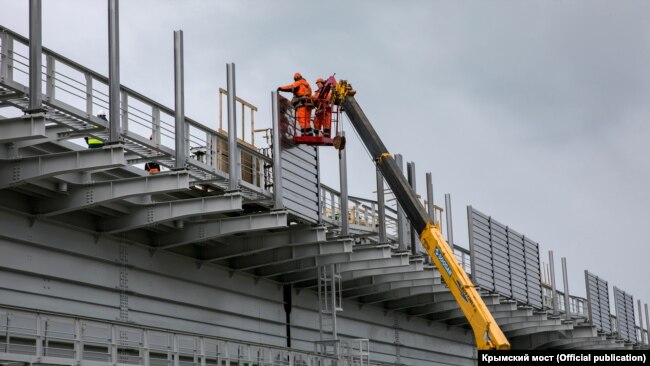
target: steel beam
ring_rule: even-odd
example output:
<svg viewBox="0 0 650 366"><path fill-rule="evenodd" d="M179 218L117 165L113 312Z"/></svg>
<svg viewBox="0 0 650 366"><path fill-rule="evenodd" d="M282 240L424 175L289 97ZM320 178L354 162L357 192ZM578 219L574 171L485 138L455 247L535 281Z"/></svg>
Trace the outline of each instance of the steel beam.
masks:
<svg viewBox="0 0 650 366"><path fill-rule="evenodd" d="M206 248L204 263L214 262L230 258L258 253L281 247L294 246L321 242L326 240L326 228L319 225L319 227L296 229L259 235L254 235L242 238L240 237L227 238L227 245L219 245L211 246Z"/></svg>
<svg viewBox="0 0 650 366"><path fill-rule="evenodd" d="M186 224L183 230L175 231L157 235L152 242L159 249L168 249L190 244L203 242L221 237L238 233L264 230L285 228L287 225L287 211L275 211L269 213L228 218L217 220L212 220L199 223L194 223Z"/></svg>
<svg viewBox="0 0 650 366"><path fill-rule="evenodd" d="M108 14L109 58L109 139L110 142L116 142L120 140L120 82L119 29L119 0L108 0Z"/></svg>
<svg viewBox="0 0 650 366"><path fill-rule="evenodd" d="M379 246L363 250L354 249L355 251L350 253L338 254L304 259L277 265L271 265L255 269L254 273L259 276L264 277L272 277L288 273L299 272L316 268L320 266L332 264L346 264L356 262L367 262L375 260L391 258L390 246Z"/></svg>
<svg viewBox="0 0 650 366"><path fill-rule="evenodd" d="M363 278L381 275L388 275L423 271L423 261L422 257L414 257L410 262L403 266L397 266L385 268L378 268L358 270L354 271L350 271L342 273L342 281L350 281Z"/></svg>
<svg viewBox="0 0 650 366"><path fill-rule="evenodd" d="M340 209L341 229L340 235L345 236L349 235L349 218L348 195L347 163L347 157L346 149L341 149L343 150L339 150L339 162L340 184ZM345 132L341 131L342 138L345 138Z"/></svg>
<svg viewBox="0 0 650 366"><path fill-rule="evenodd" d="M384 308L391 310L400 310L433 303L440 301L455 301L452 294L446 286L447 285L434 285L434 289L430 292L407 298L391 301L384 304Z"/></svg>
<svg viewBox="0 0 650 366"><path fill-rule="evenodd" d="M28 181L42 179L67 173L119 167L126 165L124 154L124 150L120 145L108 148L83 150L37 156L10 160L0 161L0 189L12 186L16 186L27 183Z"/></svg>
<svg viewBox="0 0 650 366"><path fill-rule="evenodd" d="M187 160L189 147L188 140L188 127L185 122L184 105L184 66L183 43L183 34L182 30L174 31L174 64L175 98L175 168L180 169L184 168Z"/></svg>
<svg viewBox="0 0 650 366"><path fill-rule="evenodd" d="M228 261L229 267L241 270L250 270L271 265L277 265L293 261L323 256L330 256L339 254L352 253L353 242L350 238L341 240L316 243L298 246L277 248L270 251L257 254L233 258Z"/></svg>
<svg viewBox="0 0 650 366"><path fill-rule="evenodd" d="M284 209L283 200L282 173L281 145L280 147L281 139L281 132L279 122L278 93L275 91L271 92L272 108L272 122L273 134L272 139L273 173L273 185L274 209Z"/></svg>
<svg viewBox="0 0 650 366"><path fill-rule="evenodd" d="M229 173L229 191L235 191L239 189L239 172L240 170L238 164L239 160L238 158L239 152L237 144L236 111L236 97L235 64L230 62L227 66L227 103L228 125L228 151Z"/></svg>
<svg viewBox="0 0 650 366"><path fill-rule="evenodd" d="M347 271L348 272L358 271L360 272L367 271L374 271L389 272L395 268L408 268L409 262L408 255L397 255L393 254L390 258L381 259L358 262L352 262L340 263L339 268L340 272L344 278ZM310 269L299 272L280 274L273 279L282 283L295 283L308 282L299 287L305 288L314 287L318 284L312 282L313 280L318 278L318 274L316 269L310 268Z"/></svg>
<svg viewBox="0 0 650 366"><path fill-rule="evenodd" d="M362 297L366 298L372 295L380 295L380 294L405 288L409 288L423 286L432 286L436 284L433 278L424 278L420 279L390 282L354 289L347 289L343 291L343 297L345 298L352 299Z"/></svg>
<svg viewBox="0 0 650 366"><path fill-rule="evenodd" d="M123 216L103 220L101 231L107 233L117 233L155 225L173 220L181 220L185 218L233 212L242 210L242 196L239 194L227 194L219 196L212 196L150 204L139 207L131 208L131 213Z"/></svg>
<svg viewBox="0 0 650 366"><path fill-rule="evenodd" d="M189 189L189 174L184 171L174 172L162 173L134 178L120 179L112 181L98 182L87 185L72 188L68 190L67 195L48 200L42 200L38 202L37 213L44 216L50 216L83 209L126 198L149 194L158 194Z"/></svg>
<svg viewBox="0 0 650 366"><path fill-rule="evenodd" d="M45 126L45 119L44 114L31 114L14 118L0 119L0 129L2 133L0 136L0 144L45 138L47 138Z"/></svg>
<svg viewBox="0 0 650 366"><path fill-rule="evenodd" d="M29 66L29 103L28 112L31 113L42 111L42 23L41 0L30 0L29 7Z"/></svg>
<svg viewBox="0 0 650 366"><path fill-rule="evenodd" d="M417 316L426 316L443 312L458 311L460 316L466 319L460 308L458 304L455 300L452 299L447 301L441 300L431 303L424 305L409 308L406 312L410 315Z"/></svg>
<svg viewBox="0 0 650 366"><path fill-rule="evenodd" d="M365 304L373 304L404 298L406 298L422 294L430 293L435 290L435 285L428 285L400 288L398 289L357 298L358 301Z"/></svg>
<svg viewBox="0 0 650 366"><path fill-rule="evenodd" d="M383 284L395 282L408 281L424 279L437 279L440 284L440 274L430 267L425 270L410 272L384 274L361 278L354 280L345 282L343 287L346 291Z"/></svg>

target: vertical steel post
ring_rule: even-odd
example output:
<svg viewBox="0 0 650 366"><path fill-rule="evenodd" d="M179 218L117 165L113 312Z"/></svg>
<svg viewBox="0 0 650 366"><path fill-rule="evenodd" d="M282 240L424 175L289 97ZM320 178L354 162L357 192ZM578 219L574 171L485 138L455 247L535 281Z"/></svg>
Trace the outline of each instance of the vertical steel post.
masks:
<svg viewBox="0 0 650 366"><path fill-rule="evenodd" d="M378 225L379 243L385 243L387 240L386 225L385 206L384 183L383 176L379 168L377 166L376 170L377 192L377 205Z"/></svg>
<svg viewBox="0 0 650 366"><path fill-rule="evenodd" d="M434 202L434 195L432 181L432 175L431 171L426 173L427 197L427 205L429 217L434 225L437 224L436 219L435 207Z"/></svg>
<svg viewBox="0 0 650 366"><path fill-rule="evenodd" d="M414 162L407 162L407 178L408 182L415 193L417 197L416 183L415 170L415 166ZM418 254L417 246L418 242L418 234L413 226L409 226L410 231L411 251L412 256Z"/></svg>
<svg viewBox="0 0 650 366"><path fill-rule="evenodd" d="M561 260L563 278L564 294L565 313L567 319L571 319L570 304L570 297L568 285L568 274L566 262L566 257L562 257Z"/></svg>
<svg viewBox="0 0 650 366"><path fill-rule="evenodd" d="M272 106L272 122L273 134L272 138L273 166L273 183L274 205L274 209L278 210L283 208L282 175L280 136L279 116L278 99L278 94L275 90L271 92Z"/></svg>
<svg viewBox="0 0 650 366"><path fill-rule="evenodd" d="M550 276L552 291L552 301L553 315L557 315L559 310L558 307L558 300L557 296L556 287L555 275L554 266L553 251L549 251L549 258Z"/></svg>
<svg viewBox="0 0 650 366"><path fill-rule="evenodd" d="M452 249L454 244L453 233L452 215L451 208L451 201L450 194L448 193L446 194L445 195L445 205L446 217L447 237L448 243Z"/></svg>
<svg viewBox="0 0 650 366"><path fill-rule="evenodd" d="M649 344L650 346L650 319L648 307L648 303L644 304L645 315L646 323L646 344Z"/></svg>
<svg viewBox="0 0 650 366"><path fill-rule="evenodd" d="M637 303L639 318L640 336L640 343L644 343L644 334L643 315L642 308L640 299L637 299Z"/></svg>
<svg viewBox="0 0 650 366"><path fill-rule="evenodd" d="M29 105L28 112L32 113L37 112L42 110L42 38L42 23L41 0L30 0L29 9L29 33L30 37L29 42L29 52L30 56L29 63Z"/></svg>
<svg viewBox="0 0 650 366"><path fill-rule="evenodd" d="M175 168L180 169L184 168L186 163L187 157L186 153L187 149L186 142L187 138L186 134L184 108L184 66L183 43L183 34L182 30L174 31L174 69L175 91Z"/></svg>
<svg viewBox="0 0 650 366"><path fill-rule="evenodd" d="M349 233L348 204L348 190L346 149L342 149L344 150L339 150L339 155L340 191L340 208L341 230L341 235L346 237ZM341 136L345 138L345 132L341 130Z"/></svg>
<svg viewBox="0 0 650 366"><path fill-rule="evenodd" d="M120 82L119 49L119 0L109 0L108 4L109 20L108 18L109 32L109 100L109 142L118 142L120 139Z"/></svg>
<svg viewBox="0 0 650 366"><path fill-rule="evenodd" d="M411 238L407 238L406 234L407 232L406 227L406 223L405 214L398 201L397 203L396 201L397 217L398 244L400 250L406 250L408 247L408 243L407 241ZM402 156L399 154L395 154L395 161L400 170L403 171L403 165Z"/></svg>
<svg viewBox="0 0 650 366"><path fill-rule="evenodd" d="M229 191L235 191L239 189L239 180L237 136L236 115L236 96L235 73L235 64L230 62L227 66L227 103L228 125L228 147L229 169Z"/></svg>

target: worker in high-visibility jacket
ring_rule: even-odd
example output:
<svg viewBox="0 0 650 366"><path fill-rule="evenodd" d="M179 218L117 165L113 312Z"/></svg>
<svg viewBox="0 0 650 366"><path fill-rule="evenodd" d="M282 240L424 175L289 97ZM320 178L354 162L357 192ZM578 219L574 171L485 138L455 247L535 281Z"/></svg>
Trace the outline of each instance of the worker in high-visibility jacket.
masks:
<svg viewBox="0 0 650 366"><path fill-rule="evenodd" d="M326 93L323 88L326 82L321 78L316 79L317 90L314 93L313 98L316 109L314 121L314 129L318 135L322 129L324 137L330 137L331 133L331 122L332 106L330 102L332 94L331 90Z"/></svg>
<svg viewBox="0 0 650 366"><path fill-rule="evenodd" d="M98 138L91 136L89 136L84 138L88 146L88 148L100 148L104 146L104 141ZM99 118L107 122L108 122L106 116L106 112L102 111L100 111L97 116Z"/></svg>
<svg viewBox="0 0 650 366"><path fill-rule="evenodd" d="M294 75L294 83L279 87L277 90L283 92L292 92L293 94L292 105L295 107L297 124L300 126L301 131L301 135L314 135L310 125L311 113L313 106L311 98L312 91L308 82L303 78L301 74L297 72Z"/></svg>

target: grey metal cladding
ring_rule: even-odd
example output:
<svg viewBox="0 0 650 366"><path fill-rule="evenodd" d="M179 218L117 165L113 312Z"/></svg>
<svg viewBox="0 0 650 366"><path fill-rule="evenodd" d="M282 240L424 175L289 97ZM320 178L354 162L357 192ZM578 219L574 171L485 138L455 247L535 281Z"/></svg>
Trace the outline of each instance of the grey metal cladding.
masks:
<svg viewBox="0 0 650 366"><path fill-rule="evenodd" d="M609 334L613 332L611 324L610 314L608 282L585 270L585 278L587 294L587 302L589 314L592 323L596 328L599 331Z"/></svg>
<svg viewBox="0 0 650 366"><path fill-rule="evenodd" d="M616 314L618 336L627 342L636 343L637 341L637 337L635 325L634 300L632 295L614 286L614 299Z"/></svg>
<svg viewBox="0 0 650 366"><path fill-rule="evenodd" d="M473 268L476 284L481 287L511 298L539 309L543 308L541 284L541 271L538 244L514 230L475 209L470 206L468 210L468 217Z"/></svg>
<svg viewBox="0 0 650 366"><path fill-rule="evenodd" d="M293 214L308 222L317 223L319 219L319 184L318 157L316 148L304 145L292 145L284 142L281 147L282 171L282 192L284 206Z"/></svg>

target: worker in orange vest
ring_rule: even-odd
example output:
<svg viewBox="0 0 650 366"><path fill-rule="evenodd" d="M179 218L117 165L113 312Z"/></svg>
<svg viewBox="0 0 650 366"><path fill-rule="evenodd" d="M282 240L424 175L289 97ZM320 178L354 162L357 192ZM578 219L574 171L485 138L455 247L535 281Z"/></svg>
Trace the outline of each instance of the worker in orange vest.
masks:
<svg viewBox="0 0 650 366"><path fill-rule="evenodd" d="M301 130L301 135L313 135L313 131L310 125L311 113L313 106L311 98L312 91L308 82L304 79L300 73L296 72L294 75L294 83L280 87L276 90L283 92L293 92L293 98L291 102L295 109L296 113L296 118Z"/></svg>
<svg viewBox="0 0 650 366"><path fill-rule="evenodd" d="M314 126L317 136L322 128L324 137L330 137L331 132L331 118L332 108L330 101L332 93L330 89L325 95L323 88L326 82L321 78L317 78L316 83L318 88L314 94L313 98L316 108L314 122Z"/></svg>

